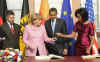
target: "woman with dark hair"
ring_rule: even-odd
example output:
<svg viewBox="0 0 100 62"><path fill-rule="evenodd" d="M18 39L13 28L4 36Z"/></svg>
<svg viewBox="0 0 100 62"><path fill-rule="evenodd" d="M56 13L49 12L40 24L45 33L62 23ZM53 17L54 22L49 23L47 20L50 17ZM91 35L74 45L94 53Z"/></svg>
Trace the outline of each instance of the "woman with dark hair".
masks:
<svg viewBox="0 0 100 62"><path fill-rule="evenodd" d="M26 52L25 50L25 56L34 56L38 55L43 56L47 55L46 47L45 46L44 41L49 42L55 41L57 39L55 38L48 38L44 25L41 25L41 19L40 21L41 17L38 15L40 14L36 14L32 16L31 19L31 24L27 25L25 28L25 30L23 34L23 40L26 46L26 50L25 48Z"/></svg>
<svg viewBox="0 0 100 62"><path fill-rule="evenodd" d="M90 54L93 43L94 38L94 34L93 23L88 21L88 13L85 8L80 8L76 10L75 15L77 19L78 17L78 22L76 23L74 27L74 32L73 30L72 34L69 35L60 33L55 33L59 36L65 37L68 38L77 37L77 40L75 46L75 56L89 55Z"/></svg>

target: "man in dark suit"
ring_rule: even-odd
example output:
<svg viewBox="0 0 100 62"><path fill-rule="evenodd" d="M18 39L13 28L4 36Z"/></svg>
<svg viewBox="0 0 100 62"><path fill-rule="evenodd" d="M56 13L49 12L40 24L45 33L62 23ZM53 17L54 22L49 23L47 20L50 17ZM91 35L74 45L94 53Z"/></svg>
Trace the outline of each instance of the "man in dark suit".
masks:
<svg viewBox="0 0 100 62"><path fill-rule="evenodd" d="M56 8L51 8L49 11L49 19L45 22L45 26L47 33L48 37L56 37L57 39L58 40L53 43L46 43L46 46L48 50L49 54L53 54L60 55L60 56L67 55L67 39L62 37L56 36L56 33L61 33L66 34L67 33L66 30L66 25L64 20L60 18L57 18L57 12Z"/></svg>
<svg viewBox="0 0 100 62"><path fill-rule="evenodd" d="M18 43L19 37L19 33L20 29L19 25L15 24L14 21L14 17L15 15L13 11L9 10L8 12L7 10L6 18L6 22L2 25L0 27L0 39L1 37L0 42L2 45L0 49L11 48L18 49L19 47L19 41Z"/></svg>

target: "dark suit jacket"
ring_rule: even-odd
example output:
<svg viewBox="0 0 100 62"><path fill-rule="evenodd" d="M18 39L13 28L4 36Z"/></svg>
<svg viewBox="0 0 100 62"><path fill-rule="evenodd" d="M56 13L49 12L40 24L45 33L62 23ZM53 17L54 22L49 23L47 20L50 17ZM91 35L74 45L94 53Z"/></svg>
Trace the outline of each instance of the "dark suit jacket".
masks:
<svg viewBox="0 0 100 62"><path fill-rule="evenodd" d="M58 44L62 46L62 48L67 48L67 39L62 37L56 36L56 33L61 33L66 34L67 33L66 30L66 25L64 20L59 18L58 19L57 17L55 26L54 35L53 33L51 25L51 19L50 19L45 22L45 26L48 37L57 37L58 40L54 43L56 43L56 45L58 45ZM57 48L58 48L59 47L57 47Z"/></svg>
<svg viewBox="0 0 100 62"><path fill-rule="evenodd" d="M0 38L5 38L1 40L0 41L2 45L1 47L2 49L9 48L19 48L19 41L18 43L19 39L19 33L20 29L19 25L18 25L14 23L13 22L14 31L14 35L12 35L11 30L8 24L9 23L5 23L1 26L0 27Z"/></svg>

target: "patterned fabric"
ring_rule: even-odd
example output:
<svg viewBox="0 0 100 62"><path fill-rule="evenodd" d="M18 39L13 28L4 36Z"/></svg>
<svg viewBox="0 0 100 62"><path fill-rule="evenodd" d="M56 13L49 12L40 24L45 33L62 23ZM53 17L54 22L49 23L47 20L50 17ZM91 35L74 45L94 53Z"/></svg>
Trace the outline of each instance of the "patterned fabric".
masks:
<svg viewBox="0 0 100 62"><path fill-rule="evenodd" d="M11 26L11 30L13 36L14 34L14 29L12 24L10 24Z"/></svg>
<svg viewBox="0 0 100 62"><path fill-rule="evenodd" d="M89 21L94 22L95 20L93 7L93 2L92 1L94 0L86 0L85 7L89 14Z"/></svg>

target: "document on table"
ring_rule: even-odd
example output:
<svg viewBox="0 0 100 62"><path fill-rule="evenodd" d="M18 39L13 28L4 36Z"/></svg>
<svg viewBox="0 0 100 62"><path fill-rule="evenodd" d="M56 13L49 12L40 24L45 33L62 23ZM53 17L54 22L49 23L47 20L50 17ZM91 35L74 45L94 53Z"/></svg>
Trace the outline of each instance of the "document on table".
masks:
<svg viewBox="0 0 100 62"><path fill-rule="evenodd" d="M51 54L47 56L36 56L35 59L38 60L44 60L57 59L64 59L64 57Z"/></svg>
<svg viewBox="0 0 100 62"><path fill-rule="evenodd" d="M80 56L84 59L91 59L96 58L100 58L100 55L94 56L96 55L90 55L88 56Z"/></svg>

